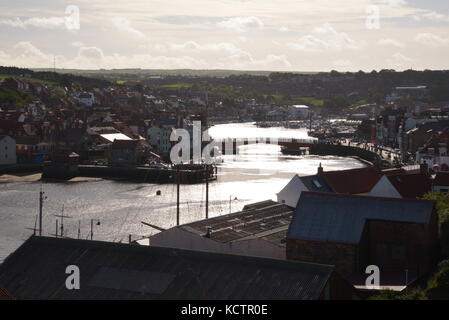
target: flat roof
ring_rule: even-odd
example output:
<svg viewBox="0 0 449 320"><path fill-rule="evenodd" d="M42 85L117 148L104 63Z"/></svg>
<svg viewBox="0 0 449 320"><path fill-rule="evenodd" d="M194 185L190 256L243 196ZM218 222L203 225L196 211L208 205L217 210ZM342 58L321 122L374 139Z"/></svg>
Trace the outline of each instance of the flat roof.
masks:
<svg viewBox="0 0 449 320"><path fill-rule="evenodd" d="M212 229L211 235L210 239L222 243L258 238L266 238L273 242L276 236L270 237L270 235L280 232L286 232L293 216L293 209L285 204L280 204L271 200L269 200L245 206L242 211L229 214L176 227L203 237L208 232L208 228Z"/></svg>

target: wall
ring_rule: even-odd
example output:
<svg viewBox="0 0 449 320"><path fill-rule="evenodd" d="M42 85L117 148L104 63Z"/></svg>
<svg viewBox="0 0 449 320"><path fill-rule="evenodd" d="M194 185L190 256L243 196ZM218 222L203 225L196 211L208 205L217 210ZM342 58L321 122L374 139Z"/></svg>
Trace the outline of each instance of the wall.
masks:
<svg viewBox="0 0 449 320"><path fill-rule="evenodd" d="M313 144L310 148L310 154L317 155L333 155L345 157L346 156L356 156L364 160L369 162L374 163L379 160L380 157L374 152L360 148L351 146L347 146L330 144Z"/></svg>
<svg viewBox="0 0 449 320"><path fill-rule="evenodd" d="M277 202L288 205L289 206L295 208L297 205L300 196L303 191L308 191L307 187L303 184L299 176L295 175L292 179L277 195Z"/></svg>
<svg viewBox="0 0 449 320"><path fill-rule="evenodd" d="M367 265L372 264L389 269L404 269L418 270L420 274L424 274L430 271L434 264L437 258L437 222L434 215L430 227L423 224L373 220L367 221L366 227L370 253Z"/></svg>
<svg viewBox="0 0 449 320"><path fill-rule="evenodd" d="M391 183L386 176L383 176L373 188L367 195L370 196L381 197L398 198L402 198L400 194L396 189Z"/></svg>
<svg viewBox="0 0 449 320"><path fill-rule="evenodd" d="M351 274L357 270L357 261L358 257L357 250L357 246L353 244L335 243L319 241L294 239L288 238L287 243L286 256L288 260L297 260L307 262L335 265L338 273L344 276Z"/></svg>
<svg viewBox="0 0 449 320"><path fill-rule="evenodd" d="M263 257L277 259L286 259L285 252L285 248L278 246L259 238L241 241L236 241L228 243L221 243L190 232L178 227L175 227L150 237L150 246L167 247L211 252L249 256Z"/></svg>
<svg viewBox="0 0 449 320"><path fill-rule="evenodd" d="M8 136L7 136L0 140L0 165L7 165L16 164L17 160L16 153L16 144L15 140Z"/></svg>

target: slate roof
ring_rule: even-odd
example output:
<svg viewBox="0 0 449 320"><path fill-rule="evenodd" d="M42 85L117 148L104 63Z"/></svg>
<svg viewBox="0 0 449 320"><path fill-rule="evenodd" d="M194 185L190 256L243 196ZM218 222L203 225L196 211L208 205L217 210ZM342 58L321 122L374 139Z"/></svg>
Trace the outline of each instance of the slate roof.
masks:
<svg viewBox="0 0 449 320"><path fill-rule="evenodd" d="M241 240L250 237L257 237L261 238L266 237L273 233L281 232L287 230L293 215L293 209L286 205L269 200L245 206L242 211L212 218L207 220L203 220L184 225L177 227L184 230L204 237L210 227L212 231L210 239L219 242L224 243Z"/></svg>
<svg viewBox="0 0 449 320"><path fill-rule="evenodd" d="M415 223L428 224L431 218L433 209L433 202L422 200L406 200L402 199L347 195L303 192L300 197L296 210L287 234L287 238L357 244L360 240L367 220L378 220Z"/></svg>
<svg viewBox="0 0 449 320"><path fill-rule="evenodd" d="M318 175L300 177L300 179L310 192L326 192L333 193L334 191L331 186L327 183L323 175L317 174Z"/></svg>
<svg viewBox="0 0 449 320"><path fill-rule="evenodd" d="M0 283L17 299L159 299L164 300L181 299L200 300L204 299L223 300L239 300L243 299L260 300L287 300L316 299L320 297L326 284L333 273L333 267L325 265L251 257L238 256L185 250L83 240L40 237L33 236L7 258L0 267ZM68 276L65 272L67 265L77 265L80 271L80 290L66 290L65 283Z"/></svg>

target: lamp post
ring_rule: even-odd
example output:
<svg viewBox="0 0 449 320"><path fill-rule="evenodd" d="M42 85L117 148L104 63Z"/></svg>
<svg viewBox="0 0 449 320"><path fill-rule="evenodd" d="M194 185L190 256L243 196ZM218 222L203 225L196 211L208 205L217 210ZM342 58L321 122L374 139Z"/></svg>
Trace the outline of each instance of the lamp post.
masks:
<svg viewBox="0 0 449 320"><path fill-rule="evenodd" d="M232 195L230 195L229 198L229 213L232 213ZM238 200L236 196L234 199L234 201L237 201Z"/></svg>
<svg viewBox="0 0 449 320"><path fill-rule="evenodd" d="M100 224L100 220L98 219L91 219L91 226L90 237L92 241L93 239L93 227L95 221L96 223L96 225L99 226Z"/></svg>

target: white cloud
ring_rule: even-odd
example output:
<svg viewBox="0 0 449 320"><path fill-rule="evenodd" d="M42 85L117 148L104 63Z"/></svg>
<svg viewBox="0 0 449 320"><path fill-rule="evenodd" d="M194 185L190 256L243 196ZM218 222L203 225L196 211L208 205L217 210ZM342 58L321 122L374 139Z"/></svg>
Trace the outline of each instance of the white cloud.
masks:
<svg viewBox="0 0 449 320"><path fill-rule="evenodd" d="M330 50L353 49L357 49L361 46L356 41L349 37L347 33L343 32L339 32L327 23L322 26L314 29L311 34L302 37L296 42L291 42L287 44L290 48L298 50L312 52Z"/></svg>
<svg viewBox="0 0 449 320"><path fill-rule="evenodd" d="M378 44L384 46L388 46L401 47L401 48L405 46L403 43L394 39L389 38L385 38L378 41Z"/></svg>
<svg viewBox="0 0 449 320"><path fill-rule="evenodd" d="M424 45L436 47L440 46L444 46L448 44L449 43L449 39L448 38L444 38L434 34L430 33L419 33L415 38L416 41Z"/></svg>
<svg viewBox="0 0 449 320"><path fill-rule="evenodd" d="M415 60L400 53L396 53L391 56L391 58L387 59L387 63L391 69L402 70L407 69L411 67L411 63Z"/></svg>
<svg viewBox="0 0 449 320"><path fill-rule="evenodd" d="M439 13L434 11L430 11L421 15L423 17L430 20L441 22L449 22L449 16L444 14Z"/></svg>
<svg viewBox="0 0 449 320"><path fill-rule="evenodd" d="M219 68L225 68L252 69L257 70L262 68L267 70L280 68L285 69L292 66L285 55L278 55L270 54L260 58L253 58L250 53L240 49L234 45L229 43L207 44L200 45L193 42L189 42L185 45L180 45L177 50L186 50L176 57L169 52L165 55L137 54L124 55L118 54L105 54L101 48L95 47L80 47L75 57L71 58L63 56L56 56L57 66L63 68L76 68L95 69L104 68L108 69L119 68L144 68L151 69L160 68L164 69L181 68L196 69ZM14 47L15 52L10 54L6 52L0 51L0 65L14 65L24 67L52 67L54 55L49 53L44 53L29 42L18 42ZM213 65L201 56L202 54L207 57L211 54L216 55ZM164 49L173 50L173 46L169 46Z"/></svg>
<svg viewBox="0 0 449 320"><path fill-rule="evenodd" d="M346 59L337 59L339 60L335 60L333 63L336 67L345 68L349 68L353 66L353 63L350 61Z"/></svg>
<svg viewBox="0 0 449 320"><path fill-rule="evenodd" d="M389 6L390 7L397 8L402 7L407 5L407 1L405 0L376 0L376 3Z"/></svg>
<svg viewBox="0 0 449 320"><path fill-rule="evenodd" d="M247 31L251 29L261 29L264 27L264 23L258 17L252 16L249 16L245 17L234 17L217 23L216 26L232 30L239 32L242 32Z"/></svg>
<svg viewBox="0 0 449 320"><path fill-rule="evenodd" d="M112 21L117 30L121 32L125 33L139 39L141 39L145 38L145 34L140 31L132 27L130 22L128 19L121 17L115 17Z"/></svg>
<svg viewBox="0 0 449 320"><path fill-rule="evenodd" d="M75 47L83 47L84 45L84 43L79 41L74 41L76 42L72 42L71 45Z"/></svg>
<svg viewBox="0 0 449 320"><path fill-rule="evenodd" d="M44 29L52 29L65 28L65 19L62 17L53 17L45 18L36 17L23 20L19 18L11 19L4 19L0 20L0 25L6 25L11 27L20 28L24 29L28 27L32 27Z"/></svg>
<svg viewBox="0 0 449 320"><path fill-rule="evenodd" d="M193 41L189 41L182 44L171 44L171 48L175 50L194 51L218 52L234 54L242 52L239 48L232 43L226 42L219 43L199 44Z"/></svg>

